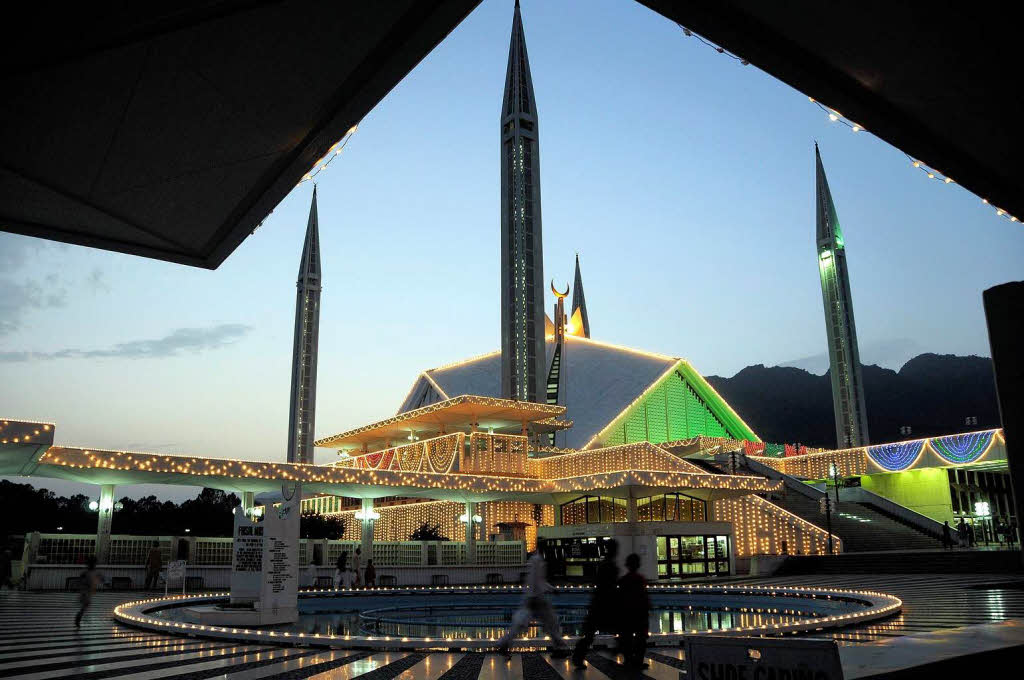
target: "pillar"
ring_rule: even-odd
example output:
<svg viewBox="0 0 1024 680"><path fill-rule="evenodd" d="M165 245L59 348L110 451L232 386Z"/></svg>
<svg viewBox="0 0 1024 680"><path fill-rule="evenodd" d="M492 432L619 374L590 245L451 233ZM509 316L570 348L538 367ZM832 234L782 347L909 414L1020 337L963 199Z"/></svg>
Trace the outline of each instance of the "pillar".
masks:
<svg viewBox="0 0 1024 680"><path fill-rule="evenodd" d="M475 511L475 503L466 501L465 506L466 519L465 528L466 564L476 564L475 536L473 518Z"/></svg>
<svg viewBox="0 0 1024 680"><path fill-rule="evenodd" d="M366 561L373 558L373 536L374 520L372 519L373 507L373 499L363 498L361 502L362 517L361 522L361 564L365 567Z"/></svg>
<svg viewBox="0 0 1024 680"><path fill-rule="evenodd" d="M101 485L97 512L98 520L96 542L96 559L99 564L106 564L109 559L109 546L114 508L114 498L115 486L111 484Z"/></svg>
<svg viewBox="0 0 1024 680"><path fill-rule="evenodd" d="M241 495L241 506L245 515L249 516L255 505L255 492L251 491L243 491Z"/></svg>
<svg viewBox="0 0 1024 680"><path fill-rule="evenodd" d="M983 295L999 410L1005 441L1012 495L1015 505L1019 542L1024 524L1024 356L1020 351L1020 320L1024 314L1024 281L1003 284L985 290ZM1024 542L1017 543L1024 552Z"/></svg>
<svg viewBox="0 0 1024 680"><path fill-rule="evenodd" d="M481 522L479 523L480 529L480 534L479 538L483 542L489 541L488 516L487 510L489 503L485 502L478 503L478 513L481 517Z"/></svg>

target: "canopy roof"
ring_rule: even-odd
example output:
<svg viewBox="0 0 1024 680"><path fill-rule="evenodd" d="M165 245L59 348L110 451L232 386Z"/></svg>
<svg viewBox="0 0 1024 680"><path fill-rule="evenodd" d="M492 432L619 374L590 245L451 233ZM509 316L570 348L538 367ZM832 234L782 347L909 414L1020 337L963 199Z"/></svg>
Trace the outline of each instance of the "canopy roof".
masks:
<svg viewBox="0 0 1024 680"><path fill-rule="evenodd" d="M315 441L316 446L346 450L366 448L371 451L406 442L410 436L436 435L442 428L447 431L469 430L475 425L485 431L520 433L523 423L529 423L534 431L551 431L572 425L555 419L565 413L565 407L482 396L463 395L402 413L394 417Z"/></svg>
<svg viewBox="0 0 1024 680"><path fill-rule="evenodd" d="M599 490L625 494L627 486L645 489L676 489L706 500L734 497L777 490L782 484L760 477L741 477L691 472L686 466L676 470L608 469L602 472L567 477L547 478L451 473L383 471L319 465L234 460L137 452L103 450L38 444L30 468L26 468L26 445L10 443L0 445L0 475L27 475L68 480L81 483L118 485L148 483L212 487L232 491L278 492L282 485L301 483L305 493L367 498L394 496L463 501L514 500L538 503L552 503L566 494Z"/></svg>
<svg viewBox="0 0 1024 680"><path fill-rule="evenodd" d="M45 3L23 3L0 29L3 105L0 109L0 229L215 269L267 216L315 164L478 4L479 0L344 2L328 0L179 0L175 2L70 3L57 10Z"/></svg>

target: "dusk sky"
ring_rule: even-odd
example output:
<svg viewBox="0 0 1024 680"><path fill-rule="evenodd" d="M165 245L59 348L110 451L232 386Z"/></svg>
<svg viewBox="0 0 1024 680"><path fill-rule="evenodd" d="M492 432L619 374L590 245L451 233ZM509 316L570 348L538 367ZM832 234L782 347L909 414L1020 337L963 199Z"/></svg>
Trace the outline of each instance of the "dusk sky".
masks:
<svg viewBox="0 0 1024 680"><path fill-rule="evenodd" d="M981 295L988 286L1021 278L1024 233L964 188L928 180L898 148L832 122L804 95L758 70L717 53L645 7L625 0L522 0L522 10L539 112L545 276L561 285L572 280L574 253L579 252L594 339L685 357L703 374L731 375L750 363L824 366L825 335L814 239L814 140L818 143L844 232L862 360L894 368L918 352L989 355ZM218 270L212 271L0 233L0 416L55 422L58 444L250 459L285 460L296 273L312 188L300 184ZM318 437L393 415L419 371L497 349L499 342L499 117L512 17L511 0L486 0L365 118L341 156L318 178L323 271L316 433ZM73 487L38 479L37 484L64 491ZM161 496L181 497L164 486Z"/></svg>

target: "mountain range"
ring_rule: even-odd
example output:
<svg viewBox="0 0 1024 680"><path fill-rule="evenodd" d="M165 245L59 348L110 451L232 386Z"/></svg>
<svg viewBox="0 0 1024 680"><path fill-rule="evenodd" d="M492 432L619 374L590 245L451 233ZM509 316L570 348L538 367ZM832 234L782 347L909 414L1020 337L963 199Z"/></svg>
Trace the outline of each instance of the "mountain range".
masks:
<svg viewBox="0 0 1024 680"><path fill-rule="evenodd" d="M875 365L862 365L870 441L878 443L1001 427L991 361L987 357L925 354L912 357L897 371ZM708 381L764 441L780 443L798 443L818 447L834 448L836 443L830 374L816 375L800 368L781 366L767 367L759 364L746 367L730 378L707 376ZM901 433L901 427L911 427L911 434ZM976 418L977 422L968 424L966 418Z"/></svg>

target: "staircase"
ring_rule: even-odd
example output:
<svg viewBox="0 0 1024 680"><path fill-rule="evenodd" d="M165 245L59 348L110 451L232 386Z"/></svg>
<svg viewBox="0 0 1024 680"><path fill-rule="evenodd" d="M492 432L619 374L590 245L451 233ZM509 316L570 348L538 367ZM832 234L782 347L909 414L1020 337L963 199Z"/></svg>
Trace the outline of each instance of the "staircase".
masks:
<svg viewBox="0 0 1024 680"><path fill-rule="evenodd" d="M831 530L833 534L841 538L844 553L885 551L932 550L941 547L941 537L926 532L878 508L861 503L845 501L836 503L832 494ZM795 479L759 464L749 465L744 456L736 456L736 475L768 476L786 481L785 491L769 495L768 500L803 519L823 529L827 529L826 517L821 513L819 499L824 493ZM732 461L720 455L719 460L691 457L685 459L711 473L730 474Z"/></svg>
<svg viewBox="0 0 1024 680"><path fill-rule="evenodd" d="M888 573L911 574L984 573L996 574L1021 573L1022 569L1019 551L1013 550L933 550L920 552L858 553L848 553L832 556L790 556L772 576L816 574L871 574Z"/></svg>

